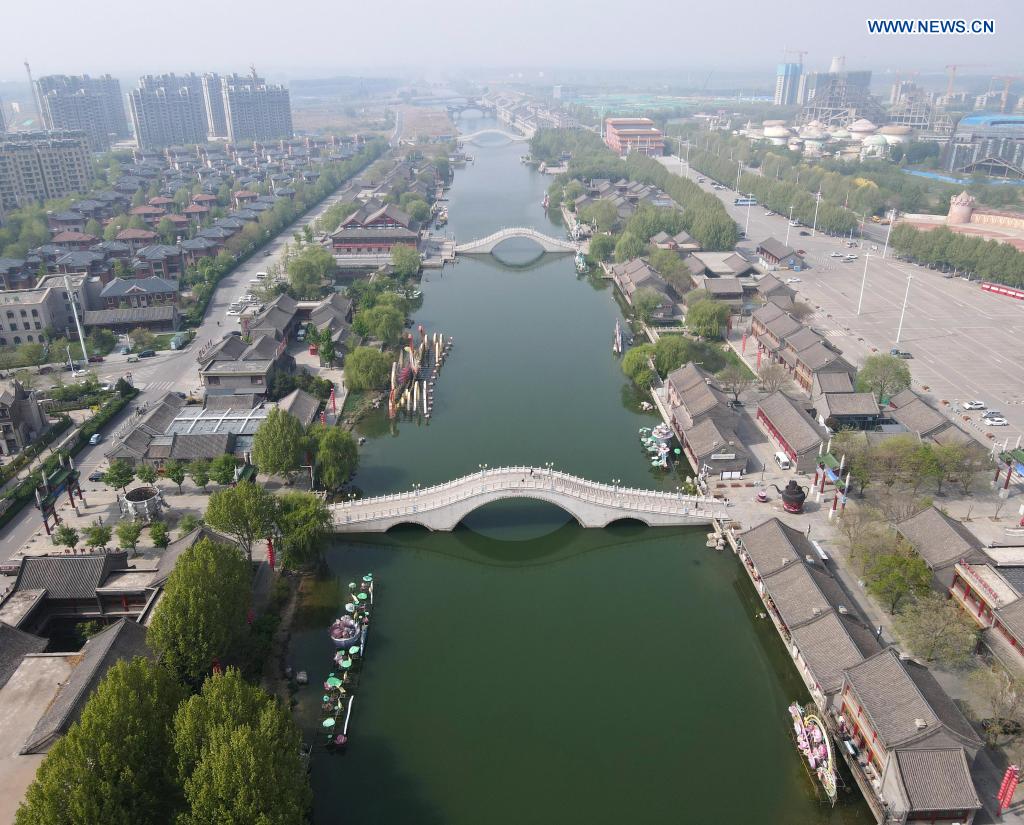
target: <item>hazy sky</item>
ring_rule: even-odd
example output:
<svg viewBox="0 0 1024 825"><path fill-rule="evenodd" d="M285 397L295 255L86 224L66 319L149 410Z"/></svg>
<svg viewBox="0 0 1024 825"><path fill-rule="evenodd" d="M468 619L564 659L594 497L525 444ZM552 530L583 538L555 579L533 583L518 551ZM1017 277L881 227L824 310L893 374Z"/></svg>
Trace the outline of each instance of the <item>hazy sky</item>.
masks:
<svg viewBox="0 0 1024 825"><path fill-rule="evenodd" d="M65 0L4 0L0 5L0 81L24 78L22 61L28 58L36 76L51 73L110 72L124 77L148 71L243 70L251 63L276 78L321 76L386 67L590 67L764 69L771 73L786 47L807 50L806 64L824 70L832 54L845 54L848 67L939 70L947 63L985 64L965 72L1013 73L1021 70L1020 47L1024 40L1024 7L1016 0L990 0L970 3L947 0L875 0L838 2L739 0L462 0L348 0L344 2L261 0L182 0L154 5L133 0L101 0L95 3ZM989 36L868 35L866 17L975 17L994 18L997 32Z"/></svg>

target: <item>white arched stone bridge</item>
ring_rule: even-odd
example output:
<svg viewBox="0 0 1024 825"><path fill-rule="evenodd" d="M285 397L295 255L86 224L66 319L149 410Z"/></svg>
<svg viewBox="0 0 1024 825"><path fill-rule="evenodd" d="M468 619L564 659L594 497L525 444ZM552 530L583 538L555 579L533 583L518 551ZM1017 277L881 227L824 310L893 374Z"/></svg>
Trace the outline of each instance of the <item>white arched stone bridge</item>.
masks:
<svg viewBox="0 0 1024 825"><path fill-rule="evenodd" d="M477 138L487 135L496 135L501 136L512 142L524 142L530 139L523 135L509 132L501 129L493 128L486 128L467 134L456 135L458 140L464 142L475 142Z"/></svg>
<svg viewBox="0 0 1024 825"><path fill-rule="evenodd" d="M567 239L554 238L530 227L512 227L499 230L485 237L464 243L455 245L455 252L459 254L490 254L500 243L511 238L527 238L534 241L546 252L556 253L561 252L575 252L580 248L578 244Z"/></svg>
<svg viewBox="0 0 1024 825"><path fill-rule="evenodd" d="M544 501L556 505L571 515L585 528L601 528L619 519L638 520L649 526L707 525L715 518L726 518L725 503L710 498L631 488L593 482L577 476L544 468L502 467L488 469L428 488L330 505L334 532L383 532L399 524L416 524L434 531L451 531L467 515L478 508L494 501L522 498Z"/></svg>

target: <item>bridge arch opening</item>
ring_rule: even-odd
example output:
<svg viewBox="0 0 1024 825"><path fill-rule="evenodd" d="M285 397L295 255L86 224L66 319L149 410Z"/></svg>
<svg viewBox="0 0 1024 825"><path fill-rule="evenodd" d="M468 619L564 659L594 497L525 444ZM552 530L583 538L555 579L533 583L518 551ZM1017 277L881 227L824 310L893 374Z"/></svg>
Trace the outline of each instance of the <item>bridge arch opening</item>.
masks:
<svg viewBox="0 0 1024 825"><path fill-rule="evenodd" d="M395 524L388 528L385 532L389 534L425 534L434 532L431 528L417 521L410 520L406 520Z"/></svg>
<svg viewBox="0 0 1024 825"><path fill-rule="evenodd" d="M526 495L519 495L481 503L463 515L457 526L485 536L501 537L506 540L519 541L537 538L563 528L568 524L581 525L576 516L558 505Z"/></svg>
<svg viewBox="0 0 1024 825"><path fill-rule="evenodd" d="M631 529L646 528L650 526L646 521L637 517L624 517L620 518L616 518L604 525L604 529L611 528Z"/></svg>

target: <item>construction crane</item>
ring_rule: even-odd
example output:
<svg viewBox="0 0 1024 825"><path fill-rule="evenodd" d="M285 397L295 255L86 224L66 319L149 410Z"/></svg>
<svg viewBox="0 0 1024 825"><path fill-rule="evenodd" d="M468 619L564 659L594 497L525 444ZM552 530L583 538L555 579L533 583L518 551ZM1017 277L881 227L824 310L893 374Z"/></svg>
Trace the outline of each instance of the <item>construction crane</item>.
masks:
<svg viewBox="0 0 1024 825"><path fill-rule="evenodd" d="M945 66L948 74L948 82L946 92L946 97L948 98L952 96L954 89L954 83L958 69L965 68L974 68L983 66L985 64L949 64Z"/></svg>
<svg viewBox="0 0 1024 825"><path fill-rule="evenodd" d="M1023 79L1021 76L994 76L992 79L996 81L1002 81L1004 85L1001 98L1000 112L1003 113L1007 112L1009 100L1010 89L1013 82Z"/></svg>

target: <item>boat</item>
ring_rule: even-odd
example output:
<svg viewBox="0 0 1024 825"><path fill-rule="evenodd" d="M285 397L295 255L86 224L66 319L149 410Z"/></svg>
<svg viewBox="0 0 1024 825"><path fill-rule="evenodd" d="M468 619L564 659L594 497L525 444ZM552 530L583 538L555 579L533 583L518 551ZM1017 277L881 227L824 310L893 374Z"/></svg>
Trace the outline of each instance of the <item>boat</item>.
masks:
<svg viewBox="0 0 1024 825"><path fill-rule="evenodd" d="M326 747L330 750L343 750L348 742L350 720L365 651L370 619L370 612L374 598L374 580L372 574L366 573L358 584L354 581L348 585L350 601L345 604L345 614L332 624L330 634L336 650L331 662L331 671L323 684L321 707L324 717L321 724L326 736Z"/></svg>
<svg viewBox="0 0 1024 825"><path fill-rule="evenodd" d="M581 250L576 253L575 260L575 266L578 274L586 274L589 270L589 266L583 253Z"/></svg>
<svg viewBox="0 0 1024 825"><path fill-rule="evenodd" d="M614 354L621 355L623 351L622 332L618 319L616 319L613 337L613 343L612 350Z"/></svg>
<svg viewBox="0 0 1024 825"><path fill-rule="evenodd" d="M809 771L814 773L833 806L837 799L837 777L835 757L828 732L823 722L812 707L803 707L794 701L788 708L793 720L794 734L797 747L807 763Z"/></svg>
<svg viewBox="0 0 1024 825"><path fill-rule="evenodd" d="M550 202L548 194L545 194L545 195L542 201L542 206L546 211L549 207Z"/></svg>

